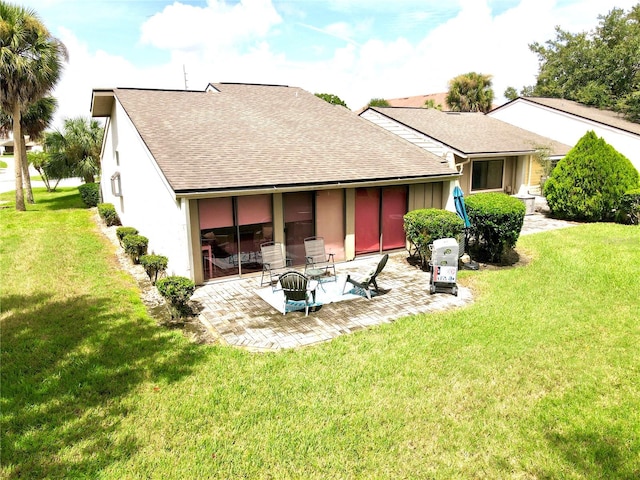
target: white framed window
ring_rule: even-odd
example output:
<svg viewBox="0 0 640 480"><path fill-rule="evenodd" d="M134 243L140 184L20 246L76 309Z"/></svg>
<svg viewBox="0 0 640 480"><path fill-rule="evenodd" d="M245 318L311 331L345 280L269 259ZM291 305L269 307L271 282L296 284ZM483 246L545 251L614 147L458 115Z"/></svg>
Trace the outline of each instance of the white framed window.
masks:
<svg viewBox="0 0 640 480"><path fill-rule="evenodd" d="M121 173L117 172L110 177L112 194L117 197L122 197L121 179L120 174Z"/></svg>
<svg viewBox="0 0 640 480"><path fill-rule="evenodd" d="M498 190L503 190L504 169L505 159L487 159L485 160L473 160L472 165L471 191Z"/></svg>

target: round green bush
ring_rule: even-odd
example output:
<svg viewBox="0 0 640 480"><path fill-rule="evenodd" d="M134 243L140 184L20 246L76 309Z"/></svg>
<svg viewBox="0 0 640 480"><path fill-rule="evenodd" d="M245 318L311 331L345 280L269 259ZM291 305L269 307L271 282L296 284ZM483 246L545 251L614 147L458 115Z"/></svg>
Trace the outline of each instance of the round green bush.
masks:
<svg viewBox="0 0 640 480"><path fill-rule="evenodd" d="M514 248L523 226L526 208L523 202L506 194L493 192L475 194L466 198L465 203L471 226L469 232L470 242L474 247L474 253L479 259L491 262L499 262L506 248Z"/></svg>
<svg viewBox="0 0 640 480"><path fill-rule="evenodd" d="M638 172L630 161L590 130L580 139L576 145L557 165L544 185L544 193L552 215L559 218L583 221L608 221L614 219L616 210L620 207L620 202L625 191L638 187Z"/></svg>
<svg viewBox="0 0 640 480"><path fill-rule="evenodd" d="M95 183L87 183L78 186L79 192L84 203L87 207L93 207L97 206L100 201L100 197L99 184Z"/></svg>
<svg viewBox="0 0 640 480"><path fill-rule="evenodd" d="M142 255L139 260L141 265L143 266L150 279L154 285L157 281L158 275L166 271L168 263L168 258L165 256L153 254L148 255Z"/></svg>
<svg viewBox="0 0 640 480"><path fill-rule="evenodd" d="M148 238L141 235L134 234L124 236L122 240L122 245L125 252L129 255L133 262L133 263L138 264L141 256L146 255L148 246Z"/></svg>
<svg viewBox="0 0 640 480"><path fill-rule="evenodd" d="M454 212L439 209L431 208L429 209L419 209L408 212L404 217L404 227L406 236L409 242L414 246L420 257L423 267L425 267L430 258L429 244L432 244L434 240L445 238L455 238L458 242L463 238L464 228L464 221Z"/></svg>
<svg viewBox="0 0 640 480"><path fill-rule="evenodd" d="M172 316L179 317L190 314L191 310L187 304L195 289L195 283L186 277L176 276L168 276L157 281L156 286L160 294L169 302L172 309Z"/></svg>
<svg viewBox="0 0 640 480"><path fill-rule="evenodd" d="M98 212L100 216L108 227L122 224L113 204L109 203L101 203L97 205Z"/></svg>
<svg viewBox="0 0 640 480"><path fill-rule="evenodd" d="M121 226L116 228L116 235L121 245L122 245L122 241L125 236L130 235L135 235L139 233L139 232L135 227Z"/></svg>
<svg viewBox="0 0 640 480"><path fill-rule="evenodd" d="M616 214L616 220L618 223L622 223L634 225L640 225L640 187L626 192L621 199L619 208Z"/></svg>

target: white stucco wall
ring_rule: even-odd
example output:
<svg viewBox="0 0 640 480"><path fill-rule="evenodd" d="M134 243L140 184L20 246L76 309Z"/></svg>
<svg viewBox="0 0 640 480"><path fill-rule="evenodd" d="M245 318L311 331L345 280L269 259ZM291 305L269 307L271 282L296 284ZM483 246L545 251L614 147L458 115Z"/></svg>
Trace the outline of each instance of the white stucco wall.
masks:
<svg viewBox="0 0 640 480"><path fill-rule="evenodd" d="M520 100L516 100L488 114L498 119L571 146L574 146L587 131L592 130L630 160L640 172L640 136L589 120L574 116L566 113L553 110L547 107Z"/></svg>
<svg viewBox="0 0 640 480"><path fill-rule="evenodd" d="M123 225L137 228L141 234L149 239L148 252L167 256L169 260L167 274L172 275L180 275L193 279L190 251L187 232L188 202L177 198L122 107L116 99L106 133L102 157L101 188L104 202L113 203L117 211ZM120 173L122 197L112 195L111 176L116 172Z"/></svg>

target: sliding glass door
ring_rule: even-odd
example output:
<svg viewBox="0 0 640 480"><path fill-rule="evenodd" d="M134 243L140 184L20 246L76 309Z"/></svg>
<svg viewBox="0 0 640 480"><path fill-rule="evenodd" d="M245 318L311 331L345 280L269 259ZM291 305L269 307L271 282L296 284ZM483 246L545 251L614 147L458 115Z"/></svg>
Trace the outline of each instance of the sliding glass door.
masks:
<svg viewBox="0 0 640 480"><path fill-rule="evenodd" d="M251 196L204 199L199 201L199 210L201 234L201 249L205 279L223 277L245 273L257 272L262 270L262 265L260 251L260 243L273 240L272 203L270 195L256 195Z"/></svg>
<svg viewBox="0 0 640 480"><path fill-rule="evenodd" d="M286 252L287 258L291 260L292 265L305 265L305 259L304 239L314 235L314 192L296 192L283 194L284 218Z"/></svg>
<svg viewBox="0 0 640 480"><path fill-rule="evenodd" d="M356 190L355 213L355 245L356 255L400 248L405 246L404 222L403 217L407 210L407 188L403 186L395 186L380 188L362 188Z"/></svg>

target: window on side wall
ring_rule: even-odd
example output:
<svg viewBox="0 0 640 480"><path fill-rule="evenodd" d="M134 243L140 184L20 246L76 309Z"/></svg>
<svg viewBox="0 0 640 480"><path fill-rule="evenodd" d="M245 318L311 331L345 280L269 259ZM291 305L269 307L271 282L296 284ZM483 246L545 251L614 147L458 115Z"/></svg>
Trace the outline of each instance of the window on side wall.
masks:
<svg viewBox="0 0 640 480"><path fill-rule="evenodd" d="M121 173L117 172L110 177L112 194L116 197L122 197L121 181L120 174Z"/></svg>
<svg viewBox="0 0 640 480"><path fill-rule="evenodd" d="M493 190L503 190L504 159L492 159L490 160L479 160L473 161L472 168L471 191Z"/></svg>

